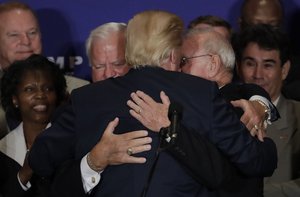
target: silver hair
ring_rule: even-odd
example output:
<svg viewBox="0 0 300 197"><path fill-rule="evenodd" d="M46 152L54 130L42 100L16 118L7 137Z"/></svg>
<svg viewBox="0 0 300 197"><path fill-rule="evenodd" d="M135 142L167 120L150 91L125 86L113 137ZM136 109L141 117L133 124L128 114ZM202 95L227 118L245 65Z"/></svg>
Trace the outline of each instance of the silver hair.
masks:
<svg viewBox="0 0 300 197"><path fill-rule="evenodd" d="M128 26L124 23L109 22L101 25L91 31L89 36L86 41L86 53L90 61L90 59L91 45L93 40L96 38L102 39L106 39L111 33L116 32L125 32L127 27Z"/></svg>
<svg viewBox="0 0 300 197"><path fill-rule="evenodd" d="M200 28L192 29L187 32L185 36L187 38L191 36L199 36L203 35L207 36L207 38L204 43L202 43L203 50L207 51L206 52L215 54L220 56L220 58L224 67L230 70L233 70L235 65L235 54L230 42L220 34L219 33L214 31L212 28L206 28Z"/></svg>

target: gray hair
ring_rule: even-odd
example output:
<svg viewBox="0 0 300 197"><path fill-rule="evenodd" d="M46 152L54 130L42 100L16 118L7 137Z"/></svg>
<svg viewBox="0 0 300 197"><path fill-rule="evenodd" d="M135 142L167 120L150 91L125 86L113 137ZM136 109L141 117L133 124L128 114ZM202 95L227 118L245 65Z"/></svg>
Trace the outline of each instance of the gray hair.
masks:
<svg viewBox="0 0 300 197"><path fill-rule="evenodd" d="M125 32L127 27L128 26L124 23L109 22L101 25L91 31L89 36L86 41L86 53L89 59L90 59L91 46L93 39L97 38L102 39L106 39L111 33L116 32Z"/></svg>
<svg viewBox="0 0 300 197"><path fill-rule="evenodd" d="M206 36L205 38L205 42L202 43L202 47L206 52L215 54L220 56L220 58L224 67L230 70L233 70L235 65L235 54L230 42L220 34L216 32L211 28L195 28L197 29L192 29L190 30L186 33L185 38L191 37L194 36Z"/></svg>

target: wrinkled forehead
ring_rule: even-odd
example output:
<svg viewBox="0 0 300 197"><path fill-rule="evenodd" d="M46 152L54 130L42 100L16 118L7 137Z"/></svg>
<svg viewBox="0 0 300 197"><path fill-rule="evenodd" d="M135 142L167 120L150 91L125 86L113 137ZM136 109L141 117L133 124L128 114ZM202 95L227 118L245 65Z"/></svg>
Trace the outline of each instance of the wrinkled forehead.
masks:
<svg viewBox="0 0 300 197"><path fill-rule="evenodd" d="M183 46L182 48L190 49L194 51L200 51L198 52L207 51L206 46L205 44L208 39L210 39L210 35L208 34L218 34L219 36L219 33L213 31L209 33L208 32L204 33L197 33L187 37L188 38L185 38L183 42Z"/></svg>
<svg viewBox="0 0 300 197"><path fill-rule="evenodd" d="M181 49L181 50L183 54L193 52L197 50L198 50L199 46L198 48L198 43L195 37L194 36L190 36L188 37L187 37L183 39L183 43Z"/></svg>

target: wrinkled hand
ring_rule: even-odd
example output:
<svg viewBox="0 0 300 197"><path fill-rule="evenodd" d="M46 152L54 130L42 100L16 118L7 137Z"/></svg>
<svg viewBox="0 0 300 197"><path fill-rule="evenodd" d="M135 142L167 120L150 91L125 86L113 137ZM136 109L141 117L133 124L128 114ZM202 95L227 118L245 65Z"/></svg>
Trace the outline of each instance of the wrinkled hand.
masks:
<svg viewBox="0 0 300 197"><path fill-rule="evenodd" d="M257 136L257 138L261 141L263 141L263 138L267 136L266 135L264 124L265 118L265 111L263 106L256 101L250 101L243 99L239 99L241 100L231 101L231 103L234 107L238 107L242 108L244 112L241 118L240 117L240 121L244 123L244 124L250 132L251 136Z"/></svg>
<svg viewBox="0 0 300 197"><path fill-rule="evenodd" d="M126 163L145 163L147 158L139 157L135 157L131 155L128 155L127 151L129 148L132 150L132 154L140 153L141 152L148 151L151 149L151 145L152 139L149 137L147 137L148 133L147 131L143 130L134 131L122 134L114 134L113 132L115 128L119 123L119 119L115 118L114 120L110 122L105 130L103 135L99 142L92 149L89 154L90 161L99 169L104 169L108 165L116 165Z"/></svg>
<svg viewBox="0 0 300 197"><path fill-rule="evenodd" d="M162 91L160 93L160 97L162 101L162 103L158 103L155 101L148 95L141 91L137 91L137 92L131 94L131 99L133 100L127 100L127 105L132 109L128 112L135 118L140 122L147 128L153 131L158 132L159 132L162 127L166 127L170 125L170 122L168 118L168 110L170 103L169 97Z"/></svg>

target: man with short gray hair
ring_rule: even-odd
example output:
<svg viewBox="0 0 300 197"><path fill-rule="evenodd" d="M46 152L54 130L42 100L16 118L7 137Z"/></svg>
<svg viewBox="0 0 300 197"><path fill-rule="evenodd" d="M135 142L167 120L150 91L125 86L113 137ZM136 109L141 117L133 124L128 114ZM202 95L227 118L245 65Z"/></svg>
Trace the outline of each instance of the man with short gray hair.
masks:
<svg viewBox="0 0 300 197"><path fill-rule="evenodd" d="M121 76L127 73L129 69L125 59L125 47L126 41L125 34L127 25L124 23L109 22L111 23L106 23L92 30L86 42L86 51L90 64L92 68L92 81L94 82L103 80L112 77L116 77Z"/></svg>

